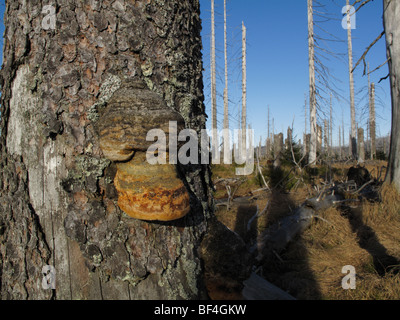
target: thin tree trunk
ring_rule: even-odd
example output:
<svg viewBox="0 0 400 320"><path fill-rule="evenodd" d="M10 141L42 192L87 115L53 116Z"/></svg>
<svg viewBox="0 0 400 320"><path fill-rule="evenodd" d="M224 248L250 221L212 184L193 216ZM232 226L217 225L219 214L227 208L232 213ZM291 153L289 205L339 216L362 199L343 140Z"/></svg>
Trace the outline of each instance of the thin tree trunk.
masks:
<svg viewBox="0 0 400 320"><path fill-rule="evenodd" d="M216 57L215 34L215 15L214 0L211 0L211 126L213 134L213 141L215 137L214 130L217 130L217 113L216 90Z"/></svg>
<svg viewBox="0 0 400 320"><path fill-rule="evenodd" d="M353 159L357 159L357 144L356 140L357 134L355 114L355 108L354 85L354 76L352 70L353 69L352 42L351 22L350 9L347 15L347 26L348 46L348 50L349 72L350 94L350 102L351 124L351 140L349 143L350 149L351 147L351 152ZM349 5L349 0L345 0L348 7Z"/></svg>
<svg viewBox="0 0 400 320"><path fill-rule="evenodd" d="M304 110L305 114L304 112L305 122L305 129L304 134L307 134L307 118L308 114L307 109L308 105L307 104L307 96L305 93L305 103L304 107L306 108Z"/></svg>
<svg viewBox="0 0 400 320"><path fill-rule="evenodd" d="M267 137L270 138L270 132L271 134L270 127L270 107L268 104L268 112L267 127Z"/></svg>
<svg viewBox="0 0 400 320"><path fill-rule="evenodd" d="M314 41L314 37L313 6L313 0L307 0L308 6L308 36L309 58L309 85L310 107L310 134L311 132L310 148L309 163L315 164L317 156L317 121L316 98L315 70L315 62Z"/></svg>
<svg viewBox="0 0 400 320"><path fill-rule="evenodd" d="M212 201L209 178L209 167L205 165L189 166L178 165L179 173L173 183L181 184L190 196L190 210L184 218L168 222L144 221L131 218L119 207L121 195L114 184L117 180L116 172L123 163L109 159L100 143L102 136L97 130L112 102L126 110L135 110L129 102L139 98L145 108L153 108L156 101L160 113L179 115L185 125L198 131L206 126L203 98L199 1L130 1L118 0L107 6L97 1L61 1L54 16L42 14L42 1L6 1L4 59L2 70L0 160L0 293L3 299L197 299L205 297L201 260L198 253L200 242L207 229L207 220L212 214ZM122 151L121 156L136 151L122 140L112 145ZM56 276L54 289L45 280L52 282L53 278L42 273L49 271ZM127 118L112 123L116 130ZM129 128L139 128L147 123L143 121Z"/></svg>
<svg viewBox="0 0 400 320"><path fill-rule="evenodd" d="M224 0L224 53L225 73L225 77L224 100L224 121L223 126L224 130L224 158L229 160L229 164L231 159L232 153L230 148L229 125L229 106L228 83L228 63L227 40L227 17L226 4L226 0Z"/></svg>
<svg viewBox="0 0 400 320"><path fill-rule="evenodd" d="M330 112L329 129L329 148L328 155L330 156L332 151L333 145L333 111L332 98L332 94L330 94Z"/></svg>
<svg viewBox="0 0 400 320"><path fill-rule="evenodd" d="M339 159L342 159L342 148L341 133L341 126L339 126L338 139L339 137Z"/></svg>
<svg viewBox="0 0 400 320"><path fill-rule="evenodd" d="M400 28L400 23L399 19L400 15L400 5L398 1L384 0L384 25L386 37L387 57L389 60L389 66L391 90L392 114L392 125L391 132L390 149L386 182L395 184L399 192L400 190L400 81Z"/></svg>
<svg viewBox="0 0 400 320"><path fill-rule="evenodd" d="M342 147L345 148L345 137L344 122L344 117L342 112ZM345 154L344 150L343 153L344 154Z"/></svg>
<svg viewBox="0 0 400 320"><path fill-rule="evenodd" d="M274 136L274 162L273 164L274 168L279 168L281 165L281 160L283 149L283 133L280 133Z"/></svg>
<svg viewBox="0 0 400 320"><path fill-rule="evenodd" d="M376 157L376 131L375 110L375 84L371 82L370 95L370 121L369 126L371 145L371 160L375 159Z"/></svg>
<svg viewBox="0 0 400 320"><path fill-rule="evenodd" d="M358 162L360 163L364 163L365 159L365 150L364 133L364 129L362 128L358 128Z"/></svg>
<svg viewBox="0 0 400 320"><path fill-rule="evenodd" d="M229 112L228 93L228 63L227 42L227 17L226 4L226 0L224 0L224 54L225 74L225 80L224 101L224 129L229 129L229 115L228 110Z"/></svg>
<svg viewBox="0 0 400 320"><path fill-rule="evenodd" d="M245 151L246 147L246 122L247 114L246 116L247 102L247 75L246 54L246 28L243 22L242 23L242 117L241 121L242 135L242 147Z"/></svg>
<svg viewBox="0 0 400 320"><path fill-rule="evenodd" d="M329 151L329 126L328 121L326 118L324 121L324 153L325 159L327 158Z"/></svg>

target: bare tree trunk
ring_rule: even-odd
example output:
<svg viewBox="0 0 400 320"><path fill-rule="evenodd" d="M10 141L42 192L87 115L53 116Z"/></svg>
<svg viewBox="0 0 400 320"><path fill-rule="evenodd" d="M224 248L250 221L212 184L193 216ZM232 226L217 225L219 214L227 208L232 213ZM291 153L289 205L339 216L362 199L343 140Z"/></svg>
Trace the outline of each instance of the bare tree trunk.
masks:
<svg viewBox="0 0 400 320"><path fill-rule="evenodd" d="M227 40L227 17L226 4L226 0L224 0L224 55L225 73L225 77L224 100L224 121L223 125L224 133L224 158L229 160L230 164L232 153L230 148L229 125L229 106L228 83L228 63Z"/></svg>
<svg viewBox="0 0 400 320"><path fill-rule="evenodd" d="M215 35L215 15L214 0L211 0L211 121L212 137L214 142L215 134L215 130L217 130L217 113L216 90L216 58Z"/></svg>
<svg viewBox="0 0 400 320"><path fill-rule="evenodd" d="M400 5L398 1L394 1L384 0L384 25L386 37L387 55L389 59L389 66L391 90L392 112L392 125L390 146L390 150L386 180L389 183L394 183L398 190L400 191L400 81L400 28L400 23L399 19L400 15Z"/></svg>
<svg viewBox="0 0 400 320"><path fill-rule="evenodd" d="M305 129L304 133L306 136L307 132L307 118L308 114L307 109L308 105L307 104L307 97L305 93L305 103L304 107L305 107L304 111L305 123Z"/></svg>
<svg viewBox="0 0 400 320"><path fill-rule="evenodd" d="M311 133L310 148L309 163L315 164L317 156L317 121L316 98L315 70L315 62L314 41L313 2L312 0L307 0L308 8L308 36L309 58L309 79L310 113L310 127Z"/></svg>
<svg viewBox="0 0 400 320"><path fill-rule="evenodd" d="M371 160L375 159L376 157L376 135L375 106L375 84L371 82L370 93L370 119L369 126L371 145Z"/></svg>
<svg viewBox="0 0 400 320"><path fill-rule="evenodd" d="M317 152L321 154L322 153L323 137L323 131L322 126L317 125Z"/></svg>
<svg viewBox="0 0 400 320"><path fill-rule="evenodd" d="M267 138L270 138L270 132L271 134L270 125L270 107L268 104L268 112L267 127Z"/></svg>
<svg viewBox="0 0 400 320"><path fill-rule="evenodd" d="M350 9L347 14L347 25L348 45L348 49L349 71L350 95L350 102L351 124L351 140L349 143L349 145L353 159L357 159L357 144L356 140L357 134L355 114L355 108L354 85L354 78L352 70L353 69L352 42L351 22ZM348 7L349 5L349 0L345 0Z"/></svg>
<svg viewBox="0 0 400 320"><path fill-rule="evenodd" d="M190 210L184 218L168 222L146 221L131 218L120 208L122 195L117 189L117 172L124 163L111 159L101 142L105 133L96 130L112 106L123 106L114 109L115 121L110 122L117 131L122 125L133 130L148 125L143 120L135 124L118 114L119 110L134 113L136 101L143 107L143 117L151 119L156 104L158 114L174 114L185 125L198 131L206 126L203 98L199 1L115 1L106 6L98 1L58 1L59 7L47 16L42 13L42 1L6 1L4 59L1 75L0 198L0 293L2 299L195 299L206 297L198 248L207 228L207 219L213 214L208 165L178 165L178 175L171 182L171 187L180 184L182 193L190 195ZM131 143L122 140L130 134L127 130L124 135L116 131L114 147L121 152L115 155L126 156L137 151ZM161 126L162 117L154 118L152 124ZM53 289L54 278L42 275L49 270L56 276ZM155 205L160 201L157 191L153 194ZM145 136L135 136L138 140L145 141ZM141 165L150 170L145 160ZM165 183L159 191L169 188ZM154 185L146 179L149 187Z"/></svg>
<svg viewBox="0 0 400 320"><path fill-rule="evenodd" d="M332 151L333 145L333 113L332 98L332 94L330 94L330 111L329 128L329 148L328 155L330 156Z"/></svg>
<svg viewBox="0 0 400 320"><path fill-rule="evenodd" d="M242 147L245 151L246 145L246 120L247 114L246 116L247 100L247 76L246 55L246 28L243 22L242 23L242 117L241 121L242 135Z"/></svg>
<svg viewBox="0 0 400 320"><path fill-rule="evenodd" d="M339 140L339 159L342 159L342 148L341 133L341 126L339 126L339 130L338 134Z"/></svg>
<svg viewBox="0 0 400 320"><path fill-rule="evenodd" d="M327 158L329 151L329 128L328 121L326 118L324 121L324 153L325 159Z"/></svg>
<svg viewBox="0 0 400 320"><path fill-rule="evenodd" d="M274 162L273 164L274 168L279 168L281 165L281 158L283 150L283 133L280 133L274 136Z"/></svg>
<svg viewBox="0 0 400 320"><path fill-rule="evenodd" d="M345 148L345 133L344 126L344 122L343 113L342 116L342 147ZM344 154L345 154L344 150L343 153Z"/></svg>
<svg viewBox="0 0 400 320"><path fill-rule="evenodd" d="M362 128L358 128L358 162L360 163L364 163L365 159L365 150L364 133L364 129Z"/></svg>

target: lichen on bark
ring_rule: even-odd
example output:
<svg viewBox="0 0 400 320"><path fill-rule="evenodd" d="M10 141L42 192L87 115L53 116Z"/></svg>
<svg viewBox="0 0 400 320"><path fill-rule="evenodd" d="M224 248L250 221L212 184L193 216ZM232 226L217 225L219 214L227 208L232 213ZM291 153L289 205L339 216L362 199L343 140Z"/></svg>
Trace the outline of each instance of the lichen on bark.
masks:
<svg viewBox="0 0 400 320"><path fill-rule="evenodd" d="M212 211L212 203L208 165L180 166L179 171L190 194L191 211L184 219L167 223L140 221L127 217L118 207L116 191L113 185L116 172L115 164L104 157L95 128L100 114L124 79L134 78L143 81L164 100L166 107L179 113L185 121L185 126L199 131L206 126L203 95L199 7L199 1L141 1L109 0L84 2L72 0L56 1L56 29L42 29L43 3L36 1L15 0L6 3L4 57L1 75L2 92L1 96L0 177L0 258L1 297L8 299L28 298L85 299L148 298L157 299L204 298L200 260L197 251ZM57 273L56 291L45 291L41 285L42 275L41 268L45 265L53 265Z"/></svg>

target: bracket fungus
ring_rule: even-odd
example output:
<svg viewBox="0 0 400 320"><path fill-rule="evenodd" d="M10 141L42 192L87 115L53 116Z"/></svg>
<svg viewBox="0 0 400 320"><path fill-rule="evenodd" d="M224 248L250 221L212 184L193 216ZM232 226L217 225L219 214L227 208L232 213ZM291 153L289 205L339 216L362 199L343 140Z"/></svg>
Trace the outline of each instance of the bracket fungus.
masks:
<svg viewBox="0 0 400 320"><path fill-rule="evenodd" d="M114 184L118 193L118 205L125 213L134 218L145 220L171 221L181 218L190 211L189 194L183 182L178 175L176 165L170 164L150 164L146 159L146 153L148 149L154 142L146 141L147 133L153 129L161 129L167 135L166 149L158 152L165 152L168 159L168 150L169 122L174 121L178 124L176 130L184 128L184 121L181 115L168 107L161 97L147 88L146 84L136 81L125 81L114 93L108 102L106 108L100 112L100 116L96 125L100 141L100 146L105 156L110 160L116 162L117 172L114 180Z"/></svg>

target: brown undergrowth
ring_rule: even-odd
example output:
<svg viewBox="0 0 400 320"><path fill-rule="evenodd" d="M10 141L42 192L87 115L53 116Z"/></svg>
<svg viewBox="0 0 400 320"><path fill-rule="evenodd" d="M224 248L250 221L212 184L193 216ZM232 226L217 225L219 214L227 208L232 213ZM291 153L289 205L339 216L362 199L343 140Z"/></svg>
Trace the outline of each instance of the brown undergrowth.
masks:
<svg viewBox="0 0 400 320"><path fill-rule="evenodd" d="M379 199L373 201L364 199L358 202L348 202L346 206L331 208L317 214L319 218L314 219L310 227L289 244L283 253L270 255L267 261L262 261L257 272L267 280L299 299L371 300L400 300L400 196L394 187L383 184L379 190ZM255 195L250 192L260 187L256 183L252 184L247 180L244 188L237 193L241 196L248 195L254 196L248 204L233 204L229 211L223 206L216 211L217 218L229 228L240 235L249 244L271 224L277 222L282 216L290 214L293 209L301 204L309 195L310 185L298 185L296 190L276 190L272 192L265 192ZM342 273L342 268L347 265L354 266L356 273L356 288L347 290L342 288L342 280L348 273ZM367 167L373 178L385 177L382 162L374 162ZM349 166L341 164L336 167L336 179L343 179ZM269 204L264 214L254 219L254 215L264 209ZM217 190L223 198L223 186ZM220 291L219 298L225 296ZM253 218L252 224L247 223Z"/></svg>

